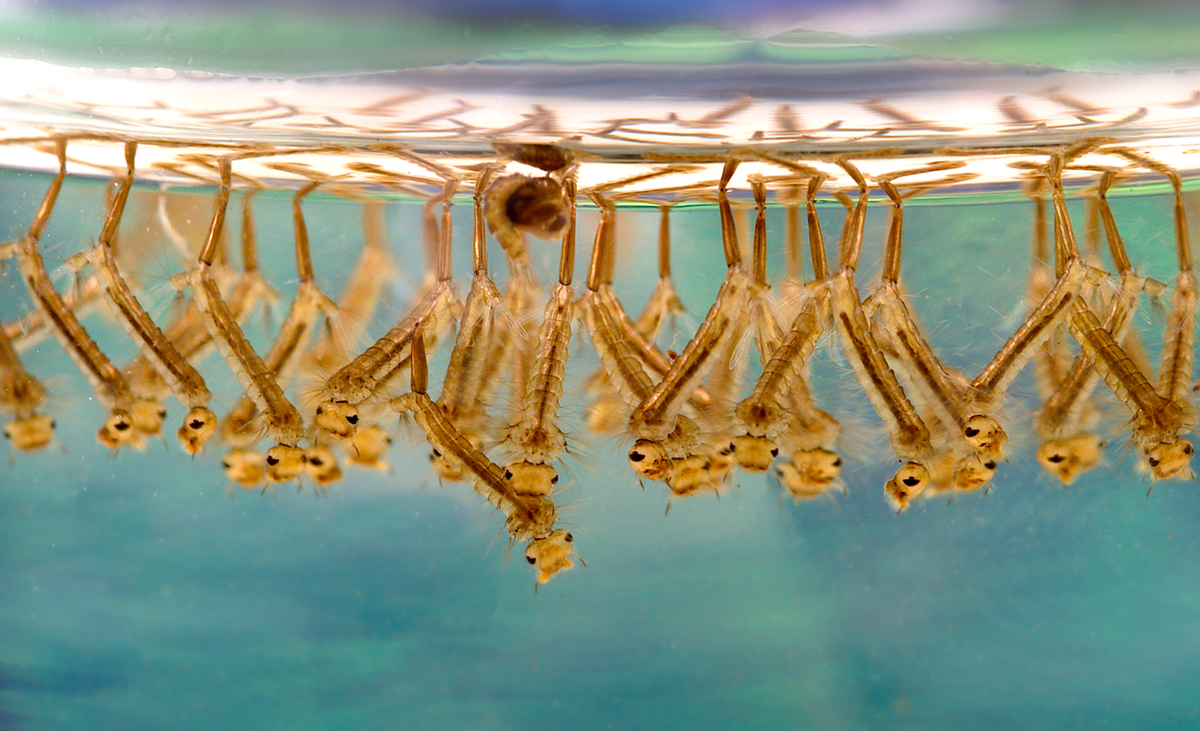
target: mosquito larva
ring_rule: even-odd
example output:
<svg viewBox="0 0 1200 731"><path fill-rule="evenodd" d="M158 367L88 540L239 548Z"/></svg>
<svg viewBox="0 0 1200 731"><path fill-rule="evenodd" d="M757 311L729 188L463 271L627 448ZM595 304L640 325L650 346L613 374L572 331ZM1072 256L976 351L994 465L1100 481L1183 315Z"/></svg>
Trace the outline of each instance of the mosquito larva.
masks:
<svg viewBox="0 0 1200 731"><path fill-rule="evenodd" d="M1164 398L1195 411L1190 401L1196 334L1196 313L1198 301L1198 291L1187 224L1182 197L1181 182L1178 174L1172 172L1169 176L1174 192L1174 214L1177 260L1179 269L1176 279L1165 333L1159 375L1158 391Z"/></svg>
<svg viewBox="0 0 1200 731"><path fill-rule="evenodd" d="M746 305L753 292L753 282L742 267L727 190L728 182L737 166L735 160L725 165L719 190L723 238L727 268L727 274L714 303L701 326L680 355L672 363L667 373L630 416L629 429L638 440L638 444L666 440L675 429L680 410L714 364L714 354L738 332L737 322L744 322Z"/></svg>
<svg viewBox="0 0 1200 731"><path fill-rule="evenodd" d="M989 414L973 413L972 402L977 400L963 380L945 370L920 332L906 304L899 284L900 262L902 254L903 199L892 181L898 174L879 181L880 186L892 201L893 206L881 283L870 298L881 316L882 325L896 347L899 359L910 375L914 388L919 391L941 423L985 462L1002 459L1007 435L999 421Z"/></svg>
<svg viewBox="0 0 1200 731"><path fill-rule="evenodd" d="M262 362L267 376L281 389L286 388L299 364L318 318L322 313L328 318L335 316L336 306L317 288L314 278L306 226L300 201L319 185L315 182L302 187L293 198L293 212L295 251L299 283L291 304L277 335ZM258 414L258 405L250 395L244 395L222 421L220 428L222 441L235 448L248 448L257 441L258 433L254 421Z"/></svg>
<svg viewBox="0 0 1200 731"><path fill-rule="evenodd" d="M515 459L506 468L513 491L521 495L548 495L558 480L557 471L548 464L560 458L567 449L566 437L557 424L558 412L564 384L575 309L575 294L572 285L575 254L575 231L574 180L569 179L565 186L569 204L568 222L562 245L558 283L553 289L546 307L539 338L540 347L535 358L531 374L525 381L525 390L521 403L521 419L509 432L501 447Z"/></svg>
<svg viewBox="0 0 1200 731"><path fill-rule="evenodd" d="M495 342L492 348L492 359L503 364L505 368L491 370L491 376L484 385L484 394L493 394L503 373L511 373L510 389L515 398L511 421L520 420L520 398L527 388L526 380L532 372L539 327L539 315L544 293L533 271L523 235L507 239L490 222L487 216L487 207L490 203L491 186L488 181L493 170L487 170L475 187L484 191L484 219L501 244L509 267L509 278L502 295L502 311L506 315L496 323Z"/></svg>
<svg viewBox="0 0 1200 731"><path fill-rule="evenodd" d="M363 231L364 243L357 265L338 298L336 323L323 330L316 344L305 357L303 367L305 371L322 374L326 377L345 365L351 358L350 351L360 339L374 313L387 282L396 268L389 252L384 227L385 206L380 200L363 204Z"/></svg>
<svg viewBox="0 0 1200 731"><path fill-rule="evenodd" d="M744 433L734 438L732 445L739 466L750 472L762 472L768 469L779 451L776 441L785 431L798 431L790 427L811 426L801 422L812 421L819 411L812 405L801 373L823 330L820 301L828 297L824 285L818 284L811 288L797 290L805 296L801 307L786 334L782 334L778 324L767 308L763 298L756 298L756 316L760 325L756 336L764 369L751 394L737 405L734 416ZM765 256L760 265L756 260L756 276L760 289L765 289ZM819 224L810 225L810 235L814 237L814 246L820 246ZM810 473L794 467L786 472L792 477ZM814 178L816 185L810 186L810 196L814 194L822 179Z"/></svg>
<svg viewBox="0 0 1200 731"><path fill-rule="evenodd" d="M305 451L297 445L305 436L304 421L299 412L285 396L281 387L271 377L266 365L247 340L229 307L222 297L210 270L223 227L231 188L231 160L224 156L219 162L221 181L216 197L212 222L205 245L191 274L193 296L228 365L262 414L266 435L277 443L268 450L265 458L268 478L276 482L289 481L299 476L305 467Z"/></svg>
<svg viewBox="0 0 1200 731"><path fill-rule="evenodd" d="M461 307L453 290L451 274L451 234L446 225L440 236L436 284L398 324L353 360L324 382L322 390L324 401L315 409L316 426L335 438L344 439L352 436L360 419L358 405L370 398L388 383L410 357L411 343L417 330L436 330L440 320ZM449 201L458 183L452 180L447 182L443 194L445 201Z"/></svg>
<svg viewBox="0 0 1200 731"><path fill-rule="evenodd" d="M670 256L670 218L671 204L660 205L660 216L658 258L658 280L643 310L634 321L637 330L647 342L652 343L656 341L664 321L682 313L684 309L677 293L671 273Z"/></svg>
<svg viewBox="0 0 1200 731"><path fill-rule="evenodd" d="M779 331L767 276L766 190L764 181L753 175L750 180L755 203L755 222L752 243L752 280L743 314L732 324L732 332L716 352L713 366L705 385L712 400L710 404L698 409L697 419L704 433L699 451L709 458L710 485L714 490L721 490L732 467L738 464L735 411L749 364L748 348L744 347L752 331L761 361L766 362L768 353L778 342ZM675 490L674 484L668 480L668 486Z"/></svg>
<svg viewBox="0 0 1200 731"><path fill-rule="evenodd" d="M1089 404L1089 398L1102 378L1085 355L1079 355L1046 398L1035 419L1034 426L1042 441L1037 450L1037 457L1041 466L1068 486L1080 475L1096 466L1102 457L1104 442L1099 435L1086 432L1086 427L1094 416L1095 409ZM1112 171L1104 171L1096 196L1096 206L1118 274L1117 288L1111 297L1103 327L1117 340L1123 339L1128 331L1138 303L1138 292L1144 285L1144 279L1137 275L1130 263L1107 198L1107 191L1117 175Z"/></svg>
<svg viewBox="0 0 1200 731"><path fill-rule="evenodd" d="M785 392L790 411L777 440L791 454L787 467L777 470L780 483L793 497L793 501L821 494L833 487L840 476L842 461L834 446L840 435L840 424L832 415L816 406L802 370L798 370L794 386ZM802 285L799 272L799 221L790 221L787 242L788 274L784 284L784 296L793 299L800 297L802 308L806 297L815 297L818 324L823 328L832 320L829 290L824 284L829 277L822 231L815 207L815 196L827 176L814 170L809 177L805 199L810 254L814 282L810 285ZM782 342L783 334L778 332L775 342Z"/></svg>
<svg viewBox="0 0 1200 731"><path fill-rule="evenodd" d="M629 404L639 404L652 395L654 386L643 362L635 353L630 332L620 325L624 312L612 291L610 282L614 241L613 232L615 210L611 204L600 196L592 195L601 209L601 220L597 232L588 274L588 290L581 299L579 305L585 325L591 334L594 347L599 355L610 380L619 388ZM675 432L661 443L639 442L630 453L630 460L639 474L654 479L663 479L670 471L673 459L686 457L698 442L699 428L689 417L680 414Z"/></svg>
<svg viewBox="0 0 1200 731"><path fill-rule="evenodd" d="M506 526L514 540L529 541L549 536L557 515L554 505L547 497L526 497L515 494L501 467L490 461L487 456L462 435L446 417L427 393L427 369L423 332L417 328L412 339L411 392L390 401L391 408L398 413L411 413L425 432L431 447L447 459L459 465L463 475L481 495L507 516Z"/></svg>
<svg viewBox="0 0 1200 731"><path fill-rule="evenodd" d="M734 439L735 453L739 466L750 472L762 472L768 469L779 451L775 441L784 428L789 417L788 409L783 399L795 389L804 364L812 353L822 331L815 300L808 300L780 344L771 353L751 395L739 403L736 409L736 419L744 433Z"/></svg>
<svg viewBox="0 0 1200 731"><path fill-rule="evenodd" d="M4 434L14 448L23 451L34 451L42 449L52 441L56 424L51 416L36 413L45 400L46 392L43 384L25 370L9 337L0 328L0 408L13 415L13 419L4 425Z"/></svg>
<svg viewBox="0 0 1200 731"><path fill-rule="evenodd" d="M1096 273L1080 259L1072 233L1069 244L1063 239L1064 248L1056 257L1057 281L1018 329L970 384L974 408L981 413L996 413L1002 406L1008 386L1044 340L1052 336L1059 324L1069 319L1073 308L1086 305L1081 300L1080 293L1086 280L1095 278ZM1061 153L1052 157L1047 173L1052 179L1056 220L1058 227L1060 202L1065 213L1061 182L1062 168L1066 161ZM1056 251L1059 246L1060 237L1056 235Z"/></svg>
<svg viewBox="0 0 1200 731"><path fill-rule="evenodd" d="M442 393L437 403L446 418L476 446L481 446L487 418L482 396L491 371L497 367L490 357L496 344L496 313L503 300L489 273L482 207L482 191L486 183L486 171L476 188L474 202L473 251L473 277L444 379ZM463 479L456 466L439 455L432 459L436 473L444 480L459 481Z"/></svg>
<svg viewBox="0 0 1200 731"><path fill-rule="evenodd" d="M829 280L833 319L846 356L867 396L884 422L895 454L907 462L885 487L885 491L902 509L929 484L930 472L922 463L934 455L929 430L907 397L886 361L870 330L854 281L855 270L861 250L866 207L869 196L865 182L858 170L847 160L839 162L860 186L860 195L844 234L839 254L839 269Z"/></svg>
<svg viewBox="0 0 1200 731"><path fill-rule="evenodd" d="M1155 480L1191 476L1190 462L1194 451L1193 445L1178 434L1196 426L1196 412L1188 400L1180 403L1164 397L1157 392L1145 373L1122 348L1081 298L1076 297L1072 303L1069 322L1071 334L1079 344L1081 350L1117 396L1133 414L1133 439L1141 448ZM1062 159L1056 156L1047 172L1052 184L1055 212L1056 242L1060 242L1065 256L1077 259L1077 247L1066 206L1061 177ZM1181 239L1180 210L1176 211L1177 252L1181 263L1190 262L1190 250L1181 242L1186 242L1186 233ZM1144 159L1134 155L1136 161L1146 163ZM1164 171L1170 176L1174 171Z"/></svg>
<svg viewBox="0 0 1200 731"><path fill-rule="evenodd" d="M117 449L136 437L136 431L132 413L137 402L123 374L117 370L88 334L54 288L38 249L38 241L49 219L66 174L66 140L60 139L57 143L59 170L46 193L27 235L16 244L15 252L22 275L33 302L62 346L88 378L99 401L110 411L110 415L97 434L99 440L111 449Z"/></svg>
<svg viewBox="0 0 1200 731"><path fill-rule="evenodd" d="M673 204L661 204L660 209L659 246L658 253L659 279L656 286L642 311L631 324L645 344L644 349L636 342L639 351L644 351L643 360L650 358L653 362L647 364L660 378L669 368L669 361L654 345L665 320L683 312L683 306L677 296L670 270L670 234L669 215ZM609 433L621 427L625 421L622 412L625 406L618 387L610 379L602 366L588 379L588 388L594 397L587 416L588 426L597 433Z"/></svg>
<svg viewBox="0 0 1200 731"><path fill-rule="evenodd" d="M1035 186L1028 192L1035 204L1035 217L1032 253L1033 263L1030 273L1026 299L1031 312L1044 300L1053 287L1055 281L1054 270L1049 261L1046 213L1046 204L1039 188ZM1071 365L1069 355L1064 346L1064 331L1066 327L1065 321L1040 345L1036 347L1033 359L1035 379L1042 398L1047 400L1060 387Z"/></svg>
<svg viewBox="0 0 1200 731"><path fill-rule="evenodd" d="M256 247L251 205L253 192L243 199L242 242L243 271L238 277L226 300L231 312L238 323L243 323L252 313L259 300L273 295L271 288L258 270ZM177 320L164 330L164 336L182 358L190 362L198 362L204 359L215 345L214 339L205 324L203 314L193 298L187 305ZM141 397L154 400L161 399L169 387L150 358L142 354L123 369L135 394Z"/></svg>
<svg viewBox="0 0 1200 731"><path fill-rule="evenodd" d="M587 290L579 302L581 316L592 337L593 343L610 381L617 386L630 402L638 403L652 392L653 385L642 363L633 353L614 320L609 302L619 305L605 280L606 261L613 244L611 233L616 213L614 208L605 202L600 208L601 219L597 231L588 273Z"/></svg>
<svg viewBox="0 0 1200 731"><path fill-rule="evenodd" d="M178 351L149 316L130 290L116 264L112 244L117 233L134 177L136 143L128 142L125 148L127 172L114 199L97 245L91 252L93 267L101 281L108 300L131 339L137 344L143 356L152 363L178 401L190 408L176 434L182 447L191 455L200 451L217 428L216 416L208 406L211 396L202 376Z"/></svg>

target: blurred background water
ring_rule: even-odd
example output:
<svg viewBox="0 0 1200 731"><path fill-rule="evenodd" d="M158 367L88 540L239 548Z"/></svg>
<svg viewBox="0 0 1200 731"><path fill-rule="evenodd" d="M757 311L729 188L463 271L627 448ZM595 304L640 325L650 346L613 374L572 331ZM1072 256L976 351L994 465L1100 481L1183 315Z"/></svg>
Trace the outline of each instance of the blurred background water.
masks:
<svg viewBox="0 0 1200 731"><path fill-rule="evenodd" d="M832 341L822 342L813 391L852 435L842 498L792 506L769 478L738 474L724 496L668 502L661 484L637 485L624 461L625 439L583 438L578 461L568 461L563 513L586 563L538 591L518 549L507 556L500 518L463 486L438 486L419 435L400 428L389 473L353 471L322 500L284 488L228 495L215 452L193 459L159 445L109 458L93 440L98 412L86 383L57 344L49 340L25 357L34 372L49 379L63 449L15 457L0 484L0 728L573 728L1145 728L1185 728L1197 724L1200 587L1194 482L1161 483L1147 500L1119 409L1112 410L1107 464L1064 491L1036 466L1033 436L1019 437L988 494L934 500L894 517L879 490L896 467L883 434ZM9 6L0 37L6 55L88 66L136 66L161 53L162 65L292 75L418 67L402 48L317 31L315 7L290 17L271 5L233 23L222 6L125 6L89 14L74 6ZM1014 195L912 203L906 220L905 281L936 348L965 372L976 373L1022 319L1033 205ZM844 33L854 12L867 19L861 38L898 33L883 46L903 53L969 47L975 59L1044 63L1060 68L1193 68L1194 49L1170 41L1194 19L1161 8L1127 30L1128 44L1098 42L1097 26L1130 11L1120 4L1083 17L1062 3L1036 27L1002 23L1031 5L980 4L1001 19L925 31L900 25L922 4L759 4L731 19L727 4L700 2L684 20L724 23L744 35L782 15L803 27ZM680 18L626 3L515 5L500 16L465 1L440 4L428 27L451 29L461 46L431 42L419 51L455 60L544 47L564 33L644 34ZM693 329L723 277L716 211L701 205L674 214L676 272ZM1158 190L1113 199L1116 216L1138 269L1167 282L1172 276L1171 200ZM361 245L356 205L318 195L306 206L320 281L336 293ZM76 179L68 187L45 240L50 265L94 240L103 214L103 183ZM640 307L653 283L655 216L623 213L616 289L628 308ZM392 286L372 333L398 318L424 273L416 259L419 206L394 203L388 211L392 250L407 265ZM259 209L264 268L287 302L291 273L287 194L267 192ZM49 179L42 174L8 170L0 180L0 231L14 236L27 226ZM585 407L578 386L597 361L583 344L574 348L566 409L576 420ZM884 234L883 205L870 209L863 282L874 276ZM28 306L12 266L0 278L0 313L7 322ZM114 323L94 317L87 321L119 363L135 352ZM1037 399L1027 372L1014 388L1007 416L1024 424ZM465 278L469 205L456 209L456 274ZM210 359L218 400L236 396L235 381ZM1153 353L1162 320L1145 308L1138 322ZM769 211L775 272L784 214ZM357 37L377 40L417 32L396 24ZM829 240L840 227L841 207L822 208ZM589 241L597 217L581 213L581 242ZM256 344L267 342L268 324L250 329ZM382 9L363 4L354 23ZM555 254L537 249L544 272Z"/></svg>

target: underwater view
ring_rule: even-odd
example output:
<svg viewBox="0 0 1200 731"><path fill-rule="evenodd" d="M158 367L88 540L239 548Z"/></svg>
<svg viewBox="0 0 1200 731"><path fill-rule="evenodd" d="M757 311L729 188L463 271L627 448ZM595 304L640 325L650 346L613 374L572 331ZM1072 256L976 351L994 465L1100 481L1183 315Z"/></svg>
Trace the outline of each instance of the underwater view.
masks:
<svg viewBox="0 0 1200 731"><path fill-rule="evenodd" d="M1200 539L1197 535L1194 233L1200 216L1200 64L1189 37L1200 18L1160 11L1134 21L1119 8L1017 21L1023 3L986 3L937 19L925 3L754 3L735 21L716 2L669 10L514 4L504 15L461 1L397 13L355 2L344 13L133 8L83 17L69 4L7 8L0 50L0 410L10 454L0 476L0 729L906 728L1188 728L1200 721Z"/></svg>

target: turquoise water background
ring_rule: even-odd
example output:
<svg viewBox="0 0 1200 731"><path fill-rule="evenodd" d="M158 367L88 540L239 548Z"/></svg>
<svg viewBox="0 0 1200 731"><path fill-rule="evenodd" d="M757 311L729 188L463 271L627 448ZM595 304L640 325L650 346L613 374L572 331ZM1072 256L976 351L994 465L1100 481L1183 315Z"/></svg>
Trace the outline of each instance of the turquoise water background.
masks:
<svg viewBox="0 0 1200 731"><path fill-rule="evenodd" d="M562 514L586 563L537 591L519 547L507 554L500 517L465 486L437 484L418 434L401 428L391 456L392 473L353 471L318 501L310 488L227 494L216 448L194 460L160 445L111 457L93 439L103 411L58 345L48 340L25 357L28 367L51 384L63 448L15 457L0 478L0 729L184 729L869 728L934 729L1188 728L1200 715L1200 553L1195 482L1160 483L1149 498L1126 445L1125 412L1113 408L1108 464L1063 491L1033 461L1034 440L1023 426L989 493L935 499L895 517L880 492L895 467L885 437L831 340L822 344L813 383L820 404L844 420L847 497L792 506L768 477L737 474L725 494L668 503L662 484L638 485L624 461L625 439L584 438L565 473ZM975 373L1020 322L1033 212L1028 203L977 201L909 207L904 278L932 340L948 362ZM722 277L715 209L697 207L675 214L676 272L689 313L683 329L697 325ZM357 206L327 199L306 203L320 281L336 293L360 245ZM1139 268L1168 282L1172 260L1169 197L1117 198L1116 216ZM45 240L50 264L83 247L100 229L102 185L70 185ZM622 219L617 293L636 312L653 284L655 214ZM416 207L394 205L388 215L393 250L404 267L371 332L396 319L421 276ZM285 297L293 284L287 198L265 195L258 210L264 269ZM47 180L9 173L0 182L0 231L14 236L27 225ZM584 408L581 383L597 361L581 338L573 352L566 408L576 420ZM17 273L11 265L0 277L0 310L7 321L28 307ZM96 314L85 321L119 362L133 354L112 320ZM883 236L883 205L872 209L862 282L871 282ZM469 205L456 208L456 275L466 282ZM1024 373L1007 412L1013 424L1028 424L1033 380ZM237 391L217 357L203 365L223 406ZM777 270L783 214L771 210L771 244ZM1142 308L1152 358L1162 319ZM596 215L581 216L581 273ZM166 258L143 264L147 278L180 266ZM827 207L826 238L836 239L841 208ZM554 253L546 246L537 251L546 274ZM268 338L261 323L253 335L260 347ZM183 411L172 403L171 429Z"/></svg>

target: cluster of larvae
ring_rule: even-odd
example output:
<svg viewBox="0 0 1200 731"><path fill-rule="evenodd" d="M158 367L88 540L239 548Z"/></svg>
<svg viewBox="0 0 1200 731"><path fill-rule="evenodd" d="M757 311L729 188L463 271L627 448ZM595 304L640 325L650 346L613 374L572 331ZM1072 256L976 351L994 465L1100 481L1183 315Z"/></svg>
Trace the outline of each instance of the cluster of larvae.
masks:
<svg viewBox="0 0 1200 731"><path fill-rule="evenodd" d="M659 348L660 335L683 309L671 275L670 210L691 189L622 193L620 183L577 190L579 164L570 152L548 145L497 145L498 157L490 164L446 172L441 190L429 193L423 223L430 275L396 325L364 348L375 307L395 269L382 228L383 203L364 202L364 248L337 301L317 286L302 203L312 191L336 181L317 176L294 193L292 207L298 287L266 353L261 356L242 331L246 321L273 291L258 269L251 189L242 197L241 268L229 264L223 249L237 153L212 159L218 185L207 233L194 249L176 235L185 266L175 285L190 296L162 326L144 309L122 267L117 235L134 181L138 143L125 142L125 164L95 245L72 260L78 282L67 295L57 292L38 247L67 173L69 139L54 142L58 170L26 234L1 252L15 260L34 308L0 333L0 406L12 415L3 432L18 451L37 451L53 441L55 422L45 411L46 389L24 367L18 354L49 332L87 377L107 416L96 435L112 451L160 436L170 396L188 409L176 437L189 455L219 442L229 484L256 489L305 478L321 489L342 478L342 465L384 469L395 415L414 420L429 441L433 470L443 482L465 482L503 513L510 540L522 543L540 583L573 566L573 536L558 524L558 468L571 446L559 418L574 337L589 339L603 366L587 379L589 429L630 435L629 463L641 478L665 483L673 499L722 491L736 468L756 474L773 470L786 496L805 501L842 489L839 420L818 406L806 373L819 344L835 341L885 428L900 466L883 490L898 512L920 497L976 491L988 484L1007 453L1006 390L1031 359L1043 401L1035 416L1039 462L1066 485L1097 464L1104 450L1093 393L1103 381L1131 413L1132 439L1154 480L1191 477L1192 445L1183 435L1197 426L1192 384L1197 292L1179 174L1132 150L1115 147L1105 153L1166 177L1173 186L1177 269L1156 384L1130 325L1142 292L1160 298L1168 287L1135 273L1106 196L1125 168L1086 167L1076 161L1100 142L1053 150L1023 165L1036 210L1027 318L974 379L943 365L917 323L900 282L905 200L955 180L953 160L866 178L848 156L833 160L855 187L828 192L829 174L801 161L766 156L788 175L786 185L757 174L747 177L755 213L748 269L728 188L744 158L730 157L706 194L715 193L726 272L712 307L680 353ZM618 203L635 200L660 207L659 280L642 312L631 318L613 291ZM1101 225L1116 274L1102 271L1096 245L1081 253L1066 206L1062 175L1068 170L1096 175L1089 208ZM856 279L871 192L891 206L881 276L863 296ZM114 365L80 323L90 304L104 300L141 354L123 369ZM463 300L453 278L451 206L465 183L473 187L472 280ZM220 419L198 363L218 349L245 393ZM776 294L768 280L767 202L772 191L787 209L785 276ZM574 284L577 200L589 199L601 212L582 292ZM830 194L847 206L836 261L830 266L817 209L818 196ZM560 242L557 276L548 290L532 264L527 236ZM428 354L444 342L451 350L438 398L428 392ZM500 245L509 273L502 289L491 279L488 254L489 233ZM301 372L311 380L291 399L288 388ZM805 227L811 278L800 274ZM753 384L746 382L753 353L761 364ZM513 408L496 414L501 391ZM511 172L513 162L540 173ZM174 230L161 209L163 231Z"/></svg>

